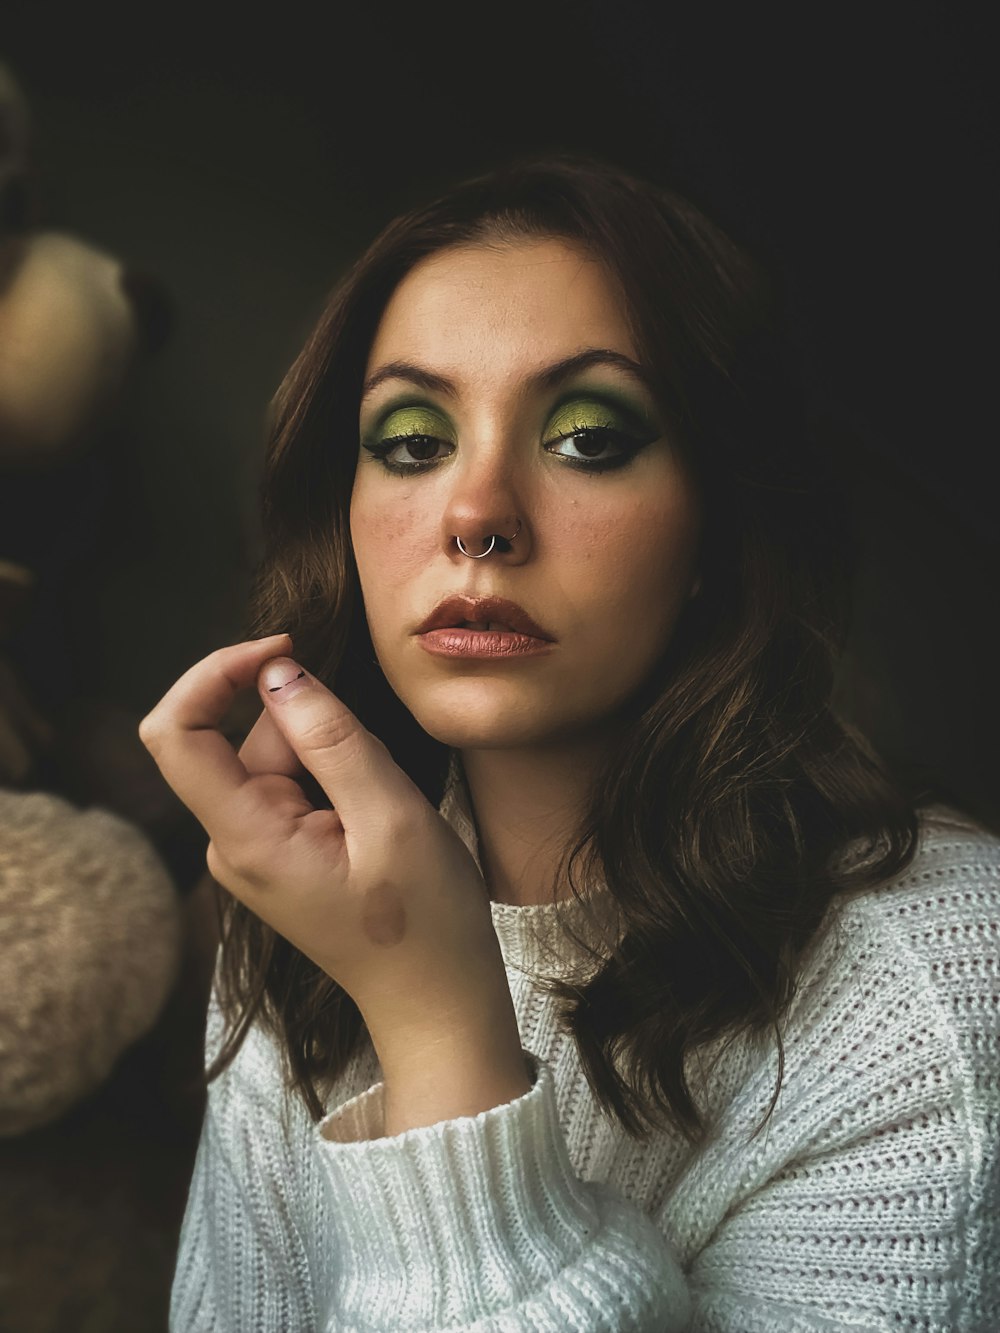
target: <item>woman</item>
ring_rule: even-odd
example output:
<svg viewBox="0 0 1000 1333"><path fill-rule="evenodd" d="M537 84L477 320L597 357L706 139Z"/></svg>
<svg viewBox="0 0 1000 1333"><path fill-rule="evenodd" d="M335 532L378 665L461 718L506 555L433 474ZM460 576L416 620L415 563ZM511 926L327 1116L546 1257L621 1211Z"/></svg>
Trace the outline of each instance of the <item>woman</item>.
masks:
<svg viewBox="0 0 1000 1333"><path fill-rule="evenodd" d="M557 158L498 170L392 222L345 278L280 390L263 480L265 542L247 641L214 652L183 676L141 724L144 743L211 836L207 865L229 894L208 1025L208 1104L173 1281L172 1330L435 1329L983 1329L1000 1326L997 959L986 941L1000 918L1000 840L952 808L905 787L831 707L833 671L848 619L851 566L847 480L808 442L768 286L752 261L685 200L599 163ZM237 756L216 729L235 692L256 684L265 708Z"/></svg>

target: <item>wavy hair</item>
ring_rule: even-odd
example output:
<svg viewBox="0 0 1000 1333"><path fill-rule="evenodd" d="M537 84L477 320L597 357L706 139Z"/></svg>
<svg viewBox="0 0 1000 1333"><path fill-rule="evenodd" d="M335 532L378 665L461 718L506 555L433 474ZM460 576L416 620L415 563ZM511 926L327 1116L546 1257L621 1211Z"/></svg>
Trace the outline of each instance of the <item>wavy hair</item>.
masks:
<svg viewBox="0 0 1000 1333"><path fill-rule="evenodd" d="M366 360L383 310L402 276L425 257L450 246L555 236L583 246L617 279L632 334L675 442L698 484L704 505L700 595L687 602L663 658L629 703L614 745L595 777L587 810L559 866L579 903L578 880L606 884L618 915L617 936L591 948L586 973L540 981L559 1002L560 1026L574 1038L594 1098L636 1140L669 1123L695 1142L707 1131L689 1079L688 1060L708 1045L774 1029L779 1057L774 1098L755 1134L773 1111L784 1073L780 1023L795 993L797 974L835 896L870 888L906 867L918 844L916 792L832 706L836 666L847 637L856 556L851 477L807 427L796 363L782 330L780 295L760 264L681 195L593 159L560 155L518 161L464 183L391 222L344 276L276 394L261 479L262 546L246 622L246 637L291 632L297 657L346 702L435 806L445 794L451 751L422 730L378 670L361 599L347 520L357 454L357 415ZM278 1039L289 1088L302 1097L314 1122L325 1113L320 1089L333 1083L366 1036L358 1007L342 988L223 889L218 897L222 941L215 979L226 1019L225 1041L205 1076L210 1082L231 1062L255 1020ZM325 799L307 775L304 784L318 804Z"/></svg>

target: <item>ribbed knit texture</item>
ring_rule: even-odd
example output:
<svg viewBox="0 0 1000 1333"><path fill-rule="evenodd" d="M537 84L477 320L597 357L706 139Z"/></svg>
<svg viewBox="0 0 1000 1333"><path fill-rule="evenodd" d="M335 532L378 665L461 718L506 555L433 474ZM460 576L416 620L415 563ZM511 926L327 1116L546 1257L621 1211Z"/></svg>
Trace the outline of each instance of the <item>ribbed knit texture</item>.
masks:
<svg viewBox="0 0 1000 1333"><path fill-rule="evenodd" d="M772 1096L778 1059L773 1039L733 1043L713 1066L699 1098L714 1133L698 1151L671 1131L638 1145L598 1110L571 1039L557 1028L554 1004L532 982L543 947L559 940L554 907L491 904L533 1087L510 1104L384 1138L380 1068L369 1042L333 1087L320 1125L283 1086L278 1051L255 1027L234 1062L212 1085L184 1222L171 1300L170 1333L389 1333L393 1330L473 1330L477 1333L664 1333L684 1329L733 1333L826 1333L840 1329L999 1333L1000 1310L1000 839L946 806L924 810L917 858L899 877L834 910L808 960L784 1028L785 1070L781 1093L768 1127L748 1143ZM442 811L477 853L466 794L460 785L446 795ZM223 1033L213 993L205 1044L210 1059Z"/></svg>

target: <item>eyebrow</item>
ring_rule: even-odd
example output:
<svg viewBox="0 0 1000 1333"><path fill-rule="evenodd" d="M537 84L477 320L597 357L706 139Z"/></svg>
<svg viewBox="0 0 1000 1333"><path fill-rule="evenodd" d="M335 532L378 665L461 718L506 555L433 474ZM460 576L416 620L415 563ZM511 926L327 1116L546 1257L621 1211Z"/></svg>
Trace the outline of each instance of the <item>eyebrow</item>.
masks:
<svg viewBox="0 0 1000 1333"><path fill-rule="evenodd" d="M552 389L575 374L596 365L608 365L623 371L640 381L646 388L651 388L649 374L640 364L624 354L606 348L588 348L561 360L531 375L528 380L529 386L535 389ZM454 398L459 394L454 382L445 376L409 362L396 360L385 364L365 380L362 389L362 399L386 380L399 379L408 381L425 390Z"/></svg>

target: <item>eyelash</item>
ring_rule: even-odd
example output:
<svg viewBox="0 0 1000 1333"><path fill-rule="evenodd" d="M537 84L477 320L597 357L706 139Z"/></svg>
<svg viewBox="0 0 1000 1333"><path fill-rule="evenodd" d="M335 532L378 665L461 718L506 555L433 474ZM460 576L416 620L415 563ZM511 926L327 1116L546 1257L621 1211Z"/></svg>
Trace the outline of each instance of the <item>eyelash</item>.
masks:
<svg viewBox="0 0 1000 1333"><path fill-rule="evenodd" d="M624 451L618 456L606 461L583 461L556 454L567 465L581 471L596 473L614 470L627 464L642 447L642 442L610 427L599 426L595 427L582 427L559 437L553 443L557 444L580 437L593 441L605 441L616 444ZM399 446L416 442L427 443L447 442L425 434L416 433L393 436L376 444L363 444L364 448L378 459L386 470L398 475L412 475L435 467L441 459L431 459L408 463L396 463L388 461L387 455Z"/></svg>

